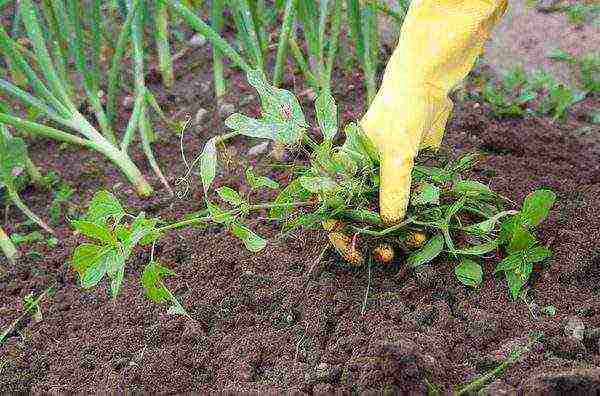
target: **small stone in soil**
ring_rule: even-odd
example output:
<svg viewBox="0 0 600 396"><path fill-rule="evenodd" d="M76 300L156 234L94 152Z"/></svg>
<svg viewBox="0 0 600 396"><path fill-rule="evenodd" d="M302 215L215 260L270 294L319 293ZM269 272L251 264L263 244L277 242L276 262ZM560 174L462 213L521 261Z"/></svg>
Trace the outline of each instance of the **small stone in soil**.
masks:
<svg viewBox="0 0 600 396"><path fill-rule="evenodd" d="M199 33L196 33L191 37L189 41L189 45L193 47L198 47L203 46L206 42L207 40L205 36Z"/></svg>
<svg viewBox="0 0 600 396"><path fill-rule="evenodd" d="M256 145L252 147L247 151L247 155L250 157L257 156L266 153L268 149L270 142L266 141L264 142Z"/></svg>
<svg viewBox="0 0 600 396"><path fill-rule="evenodd" d="M199 125L204 119L208 112L205 108L200 108L196 113L195 117L194 118L194 123L197 125Z"/></svg>
<svg viewBox="0 0 600 396"><path fill-rule="evenodd" d="M221 103L219 107L219 113L221 117L225 118L229 116L235 112L235 105L234 105L230 103Z"/></svg>
<svg viewBox="0 0 600 396"><path fill-rule="evenodd" d="M570 317L564 329L565 335L578 341L582 341L584 337L585 326L583 322L580 318L574 317Z"/></svg>

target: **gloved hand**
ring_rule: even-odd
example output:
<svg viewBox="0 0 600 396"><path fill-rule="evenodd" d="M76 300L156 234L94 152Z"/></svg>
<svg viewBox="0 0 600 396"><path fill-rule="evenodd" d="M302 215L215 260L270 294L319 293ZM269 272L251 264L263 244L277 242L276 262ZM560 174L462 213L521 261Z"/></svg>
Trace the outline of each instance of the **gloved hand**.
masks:
<svg viewBox="0 0 600 396"><path fill-rule="evenodd" d="M380 195L380 214L383 221L389 223L397 222L404 217L409 201L412 170L415 156L420 148L439 149L445 126L453 106L448 96L449 91L469 73L477 57L483 50L483 45L491 29L504 13L507 6L507 0L413 0L404 21L397 46L386 67L381 87L361 122L361 127L380 152L381 178Z"/></svg>

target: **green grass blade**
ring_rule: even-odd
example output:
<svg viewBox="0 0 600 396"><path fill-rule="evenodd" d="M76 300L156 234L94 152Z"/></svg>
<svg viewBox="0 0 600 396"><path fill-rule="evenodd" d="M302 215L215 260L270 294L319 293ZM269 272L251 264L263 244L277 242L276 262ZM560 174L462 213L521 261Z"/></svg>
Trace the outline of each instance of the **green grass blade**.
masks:
<svg viewBox="0 0 600 396"><path fill-rule="evenodd" d="M189 8L182 4L180 0L169 0L169 4L193 29L202 34L216 47L225 55L233 61L236 65L246 72L249 72L253 70L251 66L231 47L228 42L221 38L219 34L203 21L195 15L192 12Z"/></svg>
<svg viewBox="0 0 600 396"><path fill-rule="evenodd" d="M68 59L68 52L66 42L63 33L59 27L50 0L42 0L41 7L44 18L51 37L51 49L53 58L55 62L58 74L65 87L68 96L71 98L75 98L74 90L68 75L67 69Z"/></svg>
<svg viewBox="0 0 600 396"><path fill-rule="evenodd" d="M37 13L30 0L22 0L20 3L23 21L29 38L33 46L38 62L51 91L69 109L74 110L75 107L68 96L65 88L62 84L49 55L38 20Z"/></svg>
<svg viewBox="0 0 600 396"><path fill-rule="evenodd" d="M35 93L42 99L54 107L55 110L63 116L69 116L71 112L48 88L37 75L28 63L17 49L15 43L8 35L2 26L0 24L0 44L6 58L11 60L26 76Z"/></svg>
<svg viewBox="0 0 600 396"><path fill-rule="evenodd" d="M303 0L298 2L297 12L298 18L302 26L304 32L304 36L308 46L309 62L315 62L318 57L319 51L318 27L319 23L315 2L314 0Z"/></svg>
<svg viewBox="0 0 600 396"><path fill-rule="evenodd" d="M338 50L339 38L339 34L341 22L342 6L342 0L335 0L334 7L334 11L332 16L331 27L326 68L323 78L323 89L329 92L330 90L331 79L333 67Z"/></svg>
<svg viewBox="0 0 600 396"><path fill-rule="evenodd" d="M131 27L131 36L133 48L134 64L134 71L136 98L138 97L142 99L141 105L139 110L137 126L142 140L142 148L153 170L160 180L165 186L167 190L172 194L173 192L170 186L159 167L151 148L150 141L151 127L146 115L146 90L144 78L143 25L142 13L137 13ZM140 4L144 5L144 0L141 0Z"/></svg>
<svg viewBox="0 0 600 396"><path fill-rule="evenodd" d="M127 44L131 31L131 26L139 5L139 0L134 0L131 7L127 14L126 19L120 32L117 41L114 54L111 61L111 66L108 73L107 104L106 105L108 118L114 122L116 115L116 93L119 82L120 72L123 58L126 50Z"/></svg>
<svg viewBox="0 0 600 396"><path fill-rule="evenodd" d="M217 99L224 95L226 90L226 84L223 72L222 52L218 47L213 45L213 76L215 88L215 96ZM212 0L211 9L211 21L212 27L219 35L223 27L223 0Z"/></svg>
<svg viewBox="0 0 600 396"><path fill-rule="evenodd" d="M272 84L275 86L279 86L282 80L286 57L287 53L289 37L293 27L295 18L295 11L297 0L286 0L285 10L284 12L282 28L281 28L279 41L277 51Z"/></svg>
<svg viewBox="0 0 600 396"><path fill-rule="evenodd" d="M361 65L364 64L364 45L361 22L361 15L360 0L347 0L347 14L349 29L348 28L349 38L349 42L354 43L355 55Z"/></svg>
<svg viewBox="0 0 600 396"><path fill-rule="evenodd" d="M311 71L309 66L304 57L301 50L295 39L292 35L289 39L289 43L291 52L296 62L296 64L305 77L307 84L316 90L320 90L320 85L317 79Z"/></svg>
<svg viewBox="0 0 600 396"><path fill-rule="evenodd" d="M89 16L91 35L91 46L92 54L90 62L92 68L93 86L96 93L99 89L100 83L100 68L101 54L103 42L101 30L102 26L101 7L101 0L92 0L89 10L90 15Z"/></svg>
<svg viewBox="0 0 600 396"><path fill-rule="evenodd" d="M90 141L45 125L25 120L21 118L5 113L0 112L0 122L10 125L20 130L24 130L36 135L61 141L72 144L93 148L94 145Z"/></svg>
<svg viewBox="0 0 600 396"><path fill-rule="evenodd" d="M40 111L44 113L49 117L55 121L61 123L66 122L66 119L45 103L9 82L4 79L0 79L0 90L18 99L24 103L35 108Z"/></svg>
<svg viewBox="0 0 600 396"><path fill-rule="evenodd" d="M234 5L234 10L233 15L235 24L239 35L245 46L245 50L248 56L252 61L254 68L264 72L264 66L262 53L251 11L249 6L247 0L235 0Z"/></svg>
<svg viewBox="0 0 600 396"><path fill-rule="evenodd" d="M116 144L116 138L101 103L99 95L99 72L96 71L94 66L89 67L83 49L85 42L83 27L80 17L80 3L72 0L69 4L68 13L69 29L74 36L70 43L71 51L75 60L75 65L82 78L83 87L86 92L89 102L94 111L98 123L103 134L111 143Z"/></svg>
<svg viewBox="0 0 600 396"><path fill-rule="evenodd" d="M330 6L330 0L321 0L319 3L319 14L318 37L318 53L316 61L316 68L320 77L320 80L324 83L324 74L325 72L323 64L324 62L324 53L326 37L326 27L328 19Z"/></svg>
<svg viewBox="0 0 600 396"><path fill-rule="evenodd" d="M362 9L362 19L364 22L364 29L362 29L362 34L364 46L363 63L363 68L365 76L365 82L367 93L367 107L372 102L376 94L376 64L374 61L374 51L373 46L377 45L373 41L373 29L377 29L376 22L376 16L368 5Z"/></svg>
<svg viewBox="0 0 600 396"><path fill-rule="evenodd" d="M174 82L174 77L172 57L170 51L169 40L168 21L169 17L168 12L168 7L164 2L157 0L155 3L155 37L159 61L159 69L162 77L163 83L166 87L171 87Z"/></svg>
<svg viewBox="0 0 600 396"><path fill-rule="evenodd" d="M144 99L142 95L138 95L135 100L134 107L124 134L121 144L121 149L123 152L127 152L129 146L138 127L140 117L140 113Z"/></svg>

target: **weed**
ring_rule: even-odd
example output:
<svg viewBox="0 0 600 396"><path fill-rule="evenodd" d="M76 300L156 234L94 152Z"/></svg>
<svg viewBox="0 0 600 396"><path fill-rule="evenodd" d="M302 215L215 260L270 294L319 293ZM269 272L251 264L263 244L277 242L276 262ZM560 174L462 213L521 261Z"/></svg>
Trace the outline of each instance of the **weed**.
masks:
<svg viewBox="0 0 600 396"><path fill-rule="evenodd" d="M529 352L534 344L540 340L544 335L541 333L533 333L529 335L529 339L527 344L523 346L514 348L508 355L506 359L498 366L492 370L478 377L467 384L457 389L454 393L456 395L466 395L473 394L481 389L488 384L501 377L505 371L519 360L523 354Z"/></svg>
<svg viewBox="0 0 600 396"><path fill-rule="evenodd" d="M111 279L111 294L115 299L121 286L126 261L137 245L153 243L164 233L180 228L211 222L219 224L240 240L250 252L259 252L268 242L245 225L247 217L254 212L267 210L271 219L280 222L283 234L287 234L298 228L327 228L331 242L344 259L356 266L361 266L367 257L371 263L369 249L386 246L380 253L401 252L408 267L416 269L431 262L444 253L458 265L455 271L458 281L470 287L478 287L483 279L483 270L479 260L504 249L505 257L497 266L495 271L506 278L511 296L516 299L529 278L533 264L550 257L550 251L539 244L533 232L547 215L555 199L555 194L547 190L536 191L526 198L520 211L502 209L506 200L482 183L463 178L462 174L476 163L477 155L467 155L441 166L431 166L420 163L415 166L413 176L415 185L407 218L401 223L390 226L384 224L374 210L378 197L379 181L378 156L375 149L356 124L352 123L345 128L346 138L344 145L335 146L333 142L338 132L337 109L333 97L324 91L315 101L317 122L323 138L319 144L306 133L309 127L297 100L291 92L271 86L259 71L250 71L247 80L258 92L262 105L262 116L258 119L235 113L224 122L233 132L210 138L199 157L200 174L205 194L206 211L201 215L158 227L158 219L148 219L142 212L135 217L126 214L114 196L107 192L99 192L91 202L86 217L72 222L73 228L98 242L81 244L74 252L73 263L84 288L94 287L106 274ZM298 168L294 179L284 187L267 177L256 175L251 167L246 172L245 179L251 191L264 188L279 190L274 202L252 203L249 196L227 186L221 186L214 191L222 203L214 202L211 188L217 173L217 146L237 135L274 140L292 149L303 150L310 154L307 166ZM157 276L172 274L163 267L153 266L153 258L149 268ZM174 296L165 294L163 298L175 304ZM130 225L121 221L127 217L135 218Z"/></svg>
<svg viewBox="0 0 600 396"><path fill-rule="evenodd" d="M14 330L20 321L27 315L34 310L34 318L37 321L42 319L41 309L39 305L43 298L52 290L52 285L43 292L36 298L34 298L32 293L25 297L23 302L24 308L23 312L0 334L0 344L2 344Z"/></svg>
<svg viewBox="0 0 600 396"><path fill-rule="evenodd" d="M581 26L588 22L592 22L596 25L600 20L600 5L590 2L588 5L584 2L580 2L578 3L570 5L564 8L569 22L575 25Z"/></svg>

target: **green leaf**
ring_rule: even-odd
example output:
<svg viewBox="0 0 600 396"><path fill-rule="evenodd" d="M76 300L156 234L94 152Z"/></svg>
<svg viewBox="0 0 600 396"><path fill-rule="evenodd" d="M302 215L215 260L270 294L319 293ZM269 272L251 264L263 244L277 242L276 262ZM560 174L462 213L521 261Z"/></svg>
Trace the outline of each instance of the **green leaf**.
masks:
<svg viewBox="0 0 600 396"><path fill-rule="evenodd" d="M338 130L337 107L334 99L330 93L326 91L322 91L315 101L316 117L321 131L325 140L333 140Z"/></svg>
<svg viewBox="0 0 600 396"><path fill-rule="evenodd" d="M92 244L82 244L76 248L73 255L72 264L73 268L78 272L80 276L81 286L85 288L90 288L96 286L102 279L108 270L118 262L119 256L118 251L112 247L94 245Z"/></svg>
<svg viewBox="0 0 600 396"><path fill-rule="evenodd" d="M227 186L224 186L217 189L217 193L223 201L224 201L235 207L242 205L245 201L238 192Z"/></svg>
<svg viewBox="0 0 600 396"><path fill-rule="evenodd" d="M253 171L253 167L250 167L245 170L246 180L252 188L260 188L265 187L271 189L279 189L279 183L267 177L261 176L256 176Z"/></svg>
<svg viewBox="0 0 600 396"><path fill-rule="evenodd" d="M248 250L252 252L257 252L263 249L266 245L266 240L261 237L248 228L240 224L235 224L235 222L232 226L231 232L237 237L241 239Z"/></svg>
<svg viewBox="0 0 600 396"><path fill-rule="evenodd" d="M531 248L526 251L525 256L526 260L529 262L534 263L542 261L550 257L551 256L551 252L548 248L540 246L536 246Z"/></svg>
<svg viewBox="0 0 600 396"><path fill-rule="evenodd" d="M101 190L95 194L89 205L88 211L86 217L87 220L93 223L97 223L101 221L105 221L111 217L118 223L125 214L125 212L117 198L111 193L105 190Z"/></svg>
<svg viewBox="0 0 600 396"><path fill-rule="evenodd" d="M70 223L75 229L84 235L90 238L96 239L105 243L109 245L115 245L117 242L115 237L110 231L107 225L103 221L99 221L96 223L90 221L84 220L74 220Z"/></svg>
<svg viewBox="0 0 600 396"><path fill-rule="evenodd" d="M171 292L165 287L163 279L164 277L176 275L173 271L168 268L163 266L157 262L153 261L147 264L142 274L141 281L145 294L149 299L157 303L162 303L172 301L174 298Z"/></svg>
<svg viewBox="0 0 600 396"><path fill-rule="evenodd" d="M523 259L521 254L514 254L506 257L499 263L497 265L495 269L494 274L502 271L512 271L516 268L520 267L523 263Z"/></svg>
<svg viewBox="0 0 600 396"><path fill-rule="evenodd" d="M430 239L421 249L410 254L406 262L409 267L414 268L418 267L430 262L434 259L442 252L444 245L444 237L438 234Z"/></svg>
<svg viewBox="0 0 600 396"><path fill-rule="evenodd" d="M308 191L314 193L322 193L333 192L337 188L337 184L329 177L318 177L300 176L299 181L301 186Z"/></svg>
<svg viewBox="0 0 600 396"><path fill-rule="evenodd" d="M76 247L73 253L72 262L72 266L75 271L82 277L85 273L87 269L91 266L95 265L106 252L111 249L110 247L100 246L88 243L84 243Z"/></svg>
<svg viewBox="0 0 600 396"><path fill-rule="evenodd" d="M293 206L287 206L284 204L292 203L298 200L303 200L308 198L311 194L311 193L303 188L298 178L295 179L282 190L280 192L273 203L277 205L277 206L270 209L270 216L274 218L281 218L289 213Z"/></svg>
<svg viewBox="0 0 600 396"><path fill-rule="evenodd" d="M440 193L440 189L436 185L429 183L421 183L417 188L412 198L412 205L426 205L428 204L435 205L439 204Z"/></svg>
<svg viewBox="0 0 600 396"><path fill-rule="evenodd" d="M522 227L518 225L514 230L507 249L508 253L512 254L526 250L533 246L536 242L535 238L529 231Z"/></svg>
<svg viewBox="0 0 600 396"><path fill-rule="evenodd" d="M234 221L234 217L230 214L228 212L224 211L219 207L207 201L207 207L212 220L218 223L228 225Z"/></svg>
<svg viewBox="0 0 600 396"><path fill-rule="evenodd" d="M479 245L477 245L462 249L454 250L451 252L455 254L470 255L475 255L480 256L491 252L497 249L498 245L498 240L493 240Z"/></svg>
<svg viewBox="0 0 600 396"><path fill-rule="evenodd" d="M538 226L547 216L556 199L556 194L549 190L537 190L525 198L521 212L521 216L524 224L533 227Z"/></svg>
<svg viewBox="0 0 600 396"><path fill-rule="evenodd" d="M542 313L548 316L552 317L556 316L557 310L555 306L551 305L544 307L541 310Z"/></svg>
<svg viewBox="0 0 600 396"><path fill-rule="evenodd" d="M505 274L508 285L512 298L516 300L522 287L526 281L522 279L519 275L512 271L506 271Z"/></svg>
<svg viewBox="0 0 600 396"><path fill-rule="evenodd" d="M16 233L11 234L10 236L10 240L16 245L18 245L24 243L32 243L42 241L44 240L44 236L38 231L34 231L30 233L25 235L24 235Z"/></svg>
<svg viewBox="0 0 600 396"><path fill-rule="evenodd" d="M568 52L563 50L557 49L552 49L554 50L549 51L547 55L548 58L553 60L564 61L570 61L574 60L573 56Z"/></svg>
<svg viewBox="0 0 600 396"><path fill-rule="evenodd" d="M468 259L463 259L458 266L455 267L455 274L458 280L462 283L468 286L475 287L479 286L482 282L483 274L482 268L480 264L472 260Z"/></svg>
<svg viewBox="0 0 600 396"><path fill-rule="evenodd" d="M485 235L491 233L494 229L499 220L503 217L508 216L515 213L512 211L504 211L498 213L492 217L484 221L477 223L464 227L463 231L464 231L470 234L477 235Z"/></svg>
<svg viewBox="0 0 600 396"><path fill-rule="evenodd" d="M288 133L289 124L283 123L272 123L252 118L235 112L224 121L226 126L238 133L248 137L268 139L279 141L284 141L285 137Z"/></svg>
<svg viewBox="0 0 600 396"><path fill-rule="evenodd" d="M200 168L201 178L205 194L207 194L210 187L215 178L216 174L217 162L217 155L216 144L218 137L213 137L206 143L200 156Z"/></svg>
<svg viewBox="0 0 600 396"><path fill-rule="evenodd" d="M125 259L127 259L133 249L138 243L142 244L146 244L158 237L156 230L157 219L147 219L144 212L140 212L132 224L129 233L124 241L124 247Z"/></svg>
<svg viewBox="0 0 600 396"><path fill-rule="evenodd" d="M359 125L355 123L348 123L344 130L347 138L341 148L341 152L347 154L351 160L355 162L360 167L370 166L374 163L378 163L379 159L379 153L371 141L362 131Z"/></svg>
<svg viewBox="0 0 600 396"><path fill-rule="evenodd" d="M6 185L11 184L12 182L21 172L25 168L27 159L28 158L26 145L23 139L14 137L7 137L0 132L0 175L2 183Z"/></svg>
<svg viewBox="0 0 600 396"><path fill-rule="evenodd" d="M488 186L482 183L476 181L470 180L458 180L454 182L453 191L459 195L469 196L472 197L482 195L490 195L493 193Z"/></svg>

